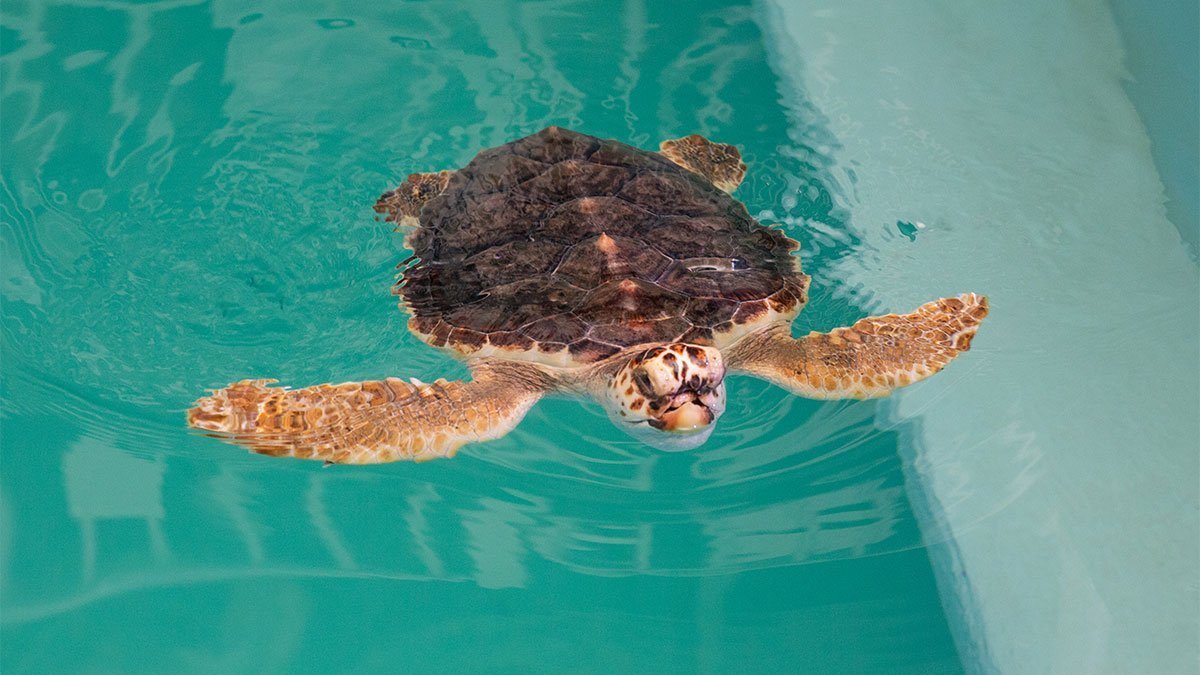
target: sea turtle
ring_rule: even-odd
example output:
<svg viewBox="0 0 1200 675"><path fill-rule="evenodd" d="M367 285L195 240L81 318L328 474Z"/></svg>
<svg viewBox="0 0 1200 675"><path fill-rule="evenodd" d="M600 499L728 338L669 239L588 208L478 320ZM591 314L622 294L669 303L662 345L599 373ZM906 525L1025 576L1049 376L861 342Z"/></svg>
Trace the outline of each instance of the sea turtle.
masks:
<svg viewBox="0 0 1200 675"><path fill-rule="evenodd" d="M512 430L539 399L553 393L584 395L599 400L619 427L663 449L687 449L702 444L725 409L726 372L751 373L807 398L874 398L937 372L968 346L988 308L986 297L970 293L925 304L910 314L865 318L850 326L793 339L789 325L808 300L809 277L801 272L797 241L755 221L731 194L747 171L736 148L694 135L661 143L658 153L551 126L535 134L481 152L461 170L414 174L379 199L374 209L409 233L406 244L415 252L394 290L410 313L408 328L426 342L464 359L472 374L469 381L408 382L395 379L289 389L268 386L273 380L242 380L199 400L187 414L190 425L263 454L352 464L451 456L465 443L497 439Z"/></svg>

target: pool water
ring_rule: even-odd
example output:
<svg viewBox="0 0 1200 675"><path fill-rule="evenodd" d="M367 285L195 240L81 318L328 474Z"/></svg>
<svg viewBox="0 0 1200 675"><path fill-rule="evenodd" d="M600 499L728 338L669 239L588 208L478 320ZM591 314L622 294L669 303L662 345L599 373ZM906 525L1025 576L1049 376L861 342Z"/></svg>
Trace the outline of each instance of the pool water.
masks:
<svg viewBox="0 0 1200 675"><path fill-rule="evenodd" d="M873 42L858 62L838 48L875 30L841 22L852 12L769 3L409 2L402 4L5 2L0 38L3 399L0 488L0 671L9 672L962 672L1004 667L1019 612L992 614L997 568L1039 568L1040 548L982 555L972 542L1048 525L1002 518L1061 495L1075 466L1053 468L1055 430L1023 412L1032 399L1011 363L1032 363L1048 374L1072 348L1058 340L1030 349L1023 306L1052 318L1054 279L1035 289L1003 271L1078 241L1080 257L1095 251L1054 205L1086 203L1093 187L1045 148L1022 155L1058 189L1013 206L1029 220L1006 233L972 212L964 175L982 167L1013 179L993 186L1011 197L1020 184L1006 155L957 156L893 100L880 120L847 105L856 95L874 105L891 93L840 88L840 69L903 73L915 48ZM823 330L964 291L992 293L996 309L966 357L894 401L822 402L797 399L757 379L730 378L728 410L710 441L690 453L665 454L624 437L595 403L544 400L512 434L444 461L345 468L259 457L186 431L182 413L203 390L253 375L298 385L387 377L463 377L464 367L410 335L389 289L406 249L369 207L409 172L461 167L477 152L554 124L648 148L691 132L739 145L751 171L736 194L761 221L780 225L799 242L814 288L795 331ZM1090 635L1111 636L1157 605L1160 588L1186 586L1177 563L1195 550L1196 490L1179 479L1196 466L1194 439L1159 422L1187 425L1196 344L1191 327L1196 267L1175 229L1138 237L1166 258L1128 256L1136 270L1156 268L1138 292L1145 322L1160 322L1176 376L1159 382L1128 426L1161 439L1122 505L1156 490L1167 502L1169 552L1151 551L1164 581L1130 600L1102 584L1125 559L1056 543L1109 621ZM1126 323L1098 330L1090 348L1118 362L1145 337ZM1173 626L1164 664L1187 663L1195 622L1186 611L1159 618ZM1032 592L1054 604L1058 627L1087 602L1030 578ZM989 102L984 80L962 64L956 87ZM1129 189L1160 190L1153 164L1141 163ZM1080 293L1084 307L1061 314L1064 331L1105 299ZM981 422L977 436L954 431L946 413ZM1017 105L1003 120L1017 129L1028 119ZM1101 665L1120 671L1120 640ZM1077 481L1115 483L1103 467ZM981 249L1008 256L963 264ZM1095 80L1118 91L1116 68ZM1122 128L1122 119L1090 121L1098 129ZM894 149L923 148L900 163ZM1166 224L1159 208L1144 228Z"/></svg>

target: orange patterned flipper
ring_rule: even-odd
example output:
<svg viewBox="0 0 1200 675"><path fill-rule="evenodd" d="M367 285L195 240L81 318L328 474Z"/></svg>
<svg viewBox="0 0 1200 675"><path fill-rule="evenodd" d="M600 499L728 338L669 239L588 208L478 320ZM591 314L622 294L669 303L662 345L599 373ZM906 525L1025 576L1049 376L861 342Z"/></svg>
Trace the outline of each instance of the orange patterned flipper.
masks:
<svg viewBox="0 0 1200 675"><path fill-rule="evenodd" d="M741 160L740 151L733 145L715 143L699 135L694 134L683 138L664 141L660 144L660 153L676 164L692 172L705 177L714 185L725 192L732 193L740 184L745 175L747 167Z"/></svg>
<svg viewBox="0 0 1200 675"><path fill-rule="evenodd" d="M274 380L242 380L197 401L187 414L189 425L261 454L319 460L331 463L363 464L452 457L463 444L499 438L512 430L549 387L549 383L537 369L519 364L476 369L470 382L440 380L427 384L390 378L386 380L316 386L295 390L266 386Z"/></svg>
<svg viewBox="0 0 1200 675"><path fill-rule="evenodd" d="M865 318L848 327L838 328L828 333L815 333L797 340L778 332L749 337L734 347L727 361L732 368L764 378L805 397L818 399L871 398L886 396L894 389L923 379L939 371L960 353L967 351L981 321L988 313L987 298L972 293L927 303L909 314Z"/></svg>

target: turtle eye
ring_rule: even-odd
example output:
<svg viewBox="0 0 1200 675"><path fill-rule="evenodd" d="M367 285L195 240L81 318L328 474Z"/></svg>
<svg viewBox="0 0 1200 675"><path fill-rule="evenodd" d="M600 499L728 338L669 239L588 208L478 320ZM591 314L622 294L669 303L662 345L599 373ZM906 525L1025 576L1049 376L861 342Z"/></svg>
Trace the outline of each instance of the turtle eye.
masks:
<svg viewBox="0 0 1200 675"><path fill-rule="evenodd" d="M648 397L654 397L655 393L646 372L640 369L634 372L633 378L636 385L642 393Z"/></svg>

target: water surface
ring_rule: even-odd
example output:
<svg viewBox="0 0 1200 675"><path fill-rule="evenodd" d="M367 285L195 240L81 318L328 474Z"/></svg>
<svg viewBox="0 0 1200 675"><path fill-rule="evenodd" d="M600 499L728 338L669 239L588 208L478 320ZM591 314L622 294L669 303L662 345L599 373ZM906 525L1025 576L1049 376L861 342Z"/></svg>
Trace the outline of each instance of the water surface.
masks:
<svg viewBox="0 0 1200 675"><path fill-rule="evenodd" d="M628 2L610 9L542 3L413 3L377 10L352 5L322 10L283 3L30 4L6 6L4 44L4 589L5 670L239 671L376 669L713 672L753 665L763 672L873 670L927 672L958 671L957 655L903 483L898 431L876 422L876 404L802 402L756 380L730 382L730 409L710 443L692 453L668 456L629 440L592 404L559 400L541 403L512 435L444 462L349 468L262 459L183 431L181 412L204 389L252 374L298 384L397 376L461 376L463 367L410 336L388 290L404 250L400 239L371 217L370 204L408 172L460 167L478 150L556 124L653 148L659 140L695 132L740 145L753 170L738 194L751 210L805 243L805 266L818 280L800 330L850 323L863 312L821 272L855 245L828 173L834 140L818 110L800 125L785 113L753 8L716 2L674 7Z"/></svg>

